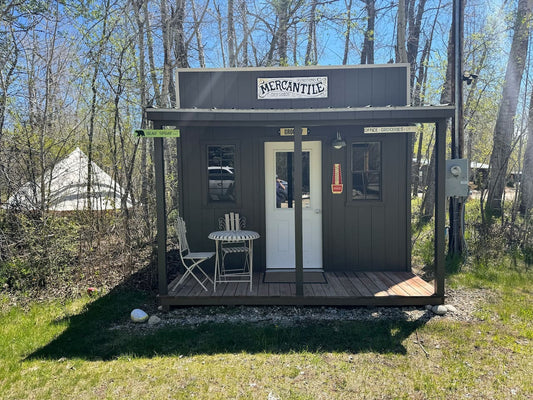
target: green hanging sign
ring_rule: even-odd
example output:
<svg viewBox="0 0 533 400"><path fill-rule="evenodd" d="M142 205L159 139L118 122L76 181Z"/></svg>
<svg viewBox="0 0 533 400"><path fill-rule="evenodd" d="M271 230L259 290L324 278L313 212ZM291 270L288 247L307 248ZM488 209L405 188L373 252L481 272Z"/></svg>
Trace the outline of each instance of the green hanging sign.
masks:
<svg viewBox="0 0 533 400"><path fill-rule="evenodd" d="M134 131L135 136L140 137L149 137L153 138L158 137L180 137L180 130L178 129L138 129Z"/></svg>

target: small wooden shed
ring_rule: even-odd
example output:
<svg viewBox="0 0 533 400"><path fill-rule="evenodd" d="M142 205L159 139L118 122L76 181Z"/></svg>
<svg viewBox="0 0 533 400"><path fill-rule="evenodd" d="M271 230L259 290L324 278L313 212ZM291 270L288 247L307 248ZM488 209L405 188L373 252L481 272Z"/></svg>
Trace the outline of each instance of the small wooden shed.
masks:
<svg viewBox="0 0 533 400"><path fill-rule="evenodd" d="M251 293L244 284L229 284L216 292L206 292L192 282L169 292L166 261L166 221L164 197L164 162L161 137L154 139L157 184L159 296L163 305L252 304L339 305L368 305L439 304L444 301L444 247L445 215L444 180L446 121L454 114L453 106L410 107L409 66L405 64L355 66L224 69L181 69L177 74L177 109L147 109L145 113L156 129L171 125L179 129L179 183L180 213L187 223L190 246L196 249L214 249L214 244L207 236L218 227L218 220L225 212L234 211L247 218L248 228L258 232L261 238L254 243L254 288ZM435 254L435 281L426 282L411 272L411 213L410 188L413 132L417 123L434 123L437 131Z"/></svg>

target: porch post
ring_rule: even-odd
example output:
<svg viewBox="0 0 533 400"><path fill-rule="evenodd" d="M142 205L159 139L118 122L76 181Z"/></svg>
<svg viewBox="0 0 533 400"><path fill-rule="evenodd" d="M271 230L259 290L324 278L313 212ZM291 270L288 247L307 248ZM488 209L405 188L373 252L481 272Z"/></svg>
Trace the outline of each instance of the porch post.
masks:
<svg viewBox="0 0 533 400"><path fill-rule="evenodd" d="M164 295L168 294L166 257L167 247L166 249L167 231L165 191L164 164L164 155L163 138L154 138L154 158L155 178L156 200L157 234L157 257L158 279L158 291L159 295Z"/></svg>
<svg viewBox="0 0 533 400"><path fill-rule="evenodd" d="M294 157L293 161L294 175L294 192L293 190L295 205L294 204L295 227L295 264L296 286L296 296L303 296L303 257L302 212L302 130L300 126L294 126Z"/></svg>
<svg viewBox="0 0 533 400"><path fill-rule="evenodd" d="M446 138L447 120L441 119L436 122L436 145L435 186L435 242L434 246L435 274L435 281L434 285L435 295L443 298L445 293L445 236L445 176Z"/></svg>

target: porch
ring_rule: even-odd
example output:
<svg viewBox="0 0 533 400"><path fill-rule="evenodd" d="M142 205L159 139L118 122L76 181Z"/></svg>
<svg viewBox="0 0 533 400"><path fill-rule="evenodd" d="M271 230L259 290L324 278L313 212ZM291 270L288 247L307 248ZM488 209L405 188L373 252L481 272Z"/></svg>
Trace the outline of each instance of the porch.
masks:
<svg viewBox="0 0 533 400"><path fill-rule="evenodd" d="M177 142L179 215L186 217L192 249L207 249L212 245L207 238L222 213L232 211L245 215L261 238L254 245L256 272L251 293L247 284L228 283L206 291L190 282L181 288L169 283L167 259L167 219L164 138L154 138L154 160L157 209L157 256L159 301L163 306L210 305L409 305L440 304L444 301L445 207L445 169L447 120L454 115L454 106L409 107L409 66L405 64L379 66L233 69L198 70L184 69L179 71L176 87L179 109L145 109L146 117L156 130L171 126L181 131ZM411 216L409 184L412 144L409 132L418 123L434 124L435 134L434 282L428 283L411 273L376 272L382 270L410 271L411 263ZM267 247L276 231L270 224L269 210L277 210L274 185L278 167L272 154L292 153L293 189L293 215L279 221L278 230L288 234L282 239L287 246ZM258 97L257 83L263 80L284 79L288 77L302 83L306 79L323 78L329 82L327 96L319 98L285 97L266 99ZM259 268L279 268L278 264L270 264L266 254L281 254L282 247L295 250L284 256L296 270L296 283L265 283ZM209 166L232 167L231 191L228 199L209 196ZM354 178L354 162L371 156L375 167L362 165L366 173L373 173L381 188L372 196L360 195L360 180ZM327 268L326 283L309 283L303 279L305 246L323 250L312 259L322 261L312 268ZM321 240L304 239L304 213L306 209L318 217ZM304 185L309 193L317 189L313 207L304 207ZM346 185L342 191L335 190L327 183L341 181ZM370 272L330 272L349 269L355 266ZM287 163L280 157L280 171L290 170ZM382 128L383 133L367 133L365 129ZM334 146L335 136L342 137L341 147ZM288 148L268 147L271 143L281 143ZM294 129L289 137L281 132L286 128ZM307 137L303 138L303 127L310 129Z"/></svg>
<svg viewBox="0 0 533 400"><path fill-rule="evenodd" d="M207 292L193 279L189 279L182 285L176 285L179 277L173 280L168 286L168 294L159 296L161 306L188 306L227 305L282 305L315 306L323 305L334 306L391 306L440 304L444 303L444 296L436 296L434 285L409 272L355 272L338 271L334 272L325 272L325 283L304 283L304 291L303 296L296 296L296 283L264 283L264 272L253 273L253 288L251 292L248 283L228 283L218 284L216 293L210 285Z"/></svg>

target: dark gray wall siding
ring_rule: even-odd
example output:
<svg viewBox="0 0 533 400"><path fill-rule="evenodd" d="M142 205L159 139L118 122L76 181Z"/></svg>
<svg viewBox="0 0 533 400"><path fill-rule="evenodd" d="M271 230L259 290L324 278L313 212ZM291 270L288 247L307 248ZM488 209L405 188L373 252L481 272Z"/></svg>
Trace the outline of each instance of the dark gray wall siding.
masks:
<svg viewBox="0 0 533 400"><path fill-rule="evenodd" d="M410 269L410 216L405 213L409 207L408 172L409 137L405 134L375 135L362 135L362 127L343 127L341 132L348 145L344 150L332 150L330 144L334 137L337 128L311 128L309 137L303 140L322 140L323 210L323 262L325 270L375 271L379 270L402 271ZM228 211L237 211L247 218L249 228L258 231L262 236L254 245L254 263L256 270L264 269L266 258L265 252L264 177L264 142L290 140L279 136L276 128L191 128L182 130L181 144L184 150L182 157L183 185L182 196L183 212L187 222L191 247L195 250L205 250L214 249L214 243L207 238L208 233L217 229L218 218ZM360 140L380 140L382 144L383 172L383 201L352 202L349 196L350 164L350 143ZM207 178L205 153L207 144L224 144L235 143L239 150L238 169L237 204L208 203L206 189ZM338 196L331 193L332 163L342 163L344 193Z"/></svg>
<svg viewBox="0 0 533 400"><path fill-rule="evenodd" d="M324 267L331 270L344 269L362 271L367 270L402 271L410 268L410 216L405 213L410 204L407 175L408 141L407 134L375 135L362 135L362 127L355 127L347 131L344 127L343 138L348 142L347 149L332 151L328 142L324 143L323 174L325 181L324 186ZM365 141L381 141L383 162L382 183L382 201L352 201L349 182L351 178L351 162L350 147L352 142ZM344 192L341 196L332 194L330 188L332 163L341 162L343 172Z"/></svg>
<svg viewBox="0 0 533 400"><path fill-rule="evenodd" d="M225 70L179 70L180 108L254 109L313 108L344 107L360 107L370 105L375 107L391 105L396 106L402 106L407 104L408 82L407 77L408 69L407 65L392 64L378 68L374 67L364 67L340 69L269 69L259 70L255 69ZM328 76L328 98L323 99L263 100L257 99L257 78L294 77L306 77L309 76Z"/></svg>
<svg viewBox="0 0 533 400"><path fill-rule="evenodd" d="M262 147L262 138L265 134L264 128L214 128L200 129L193 128L181 130L181 145L184 150L182 159L183 181L182 199L183 211L187 221L191 247L205 250L214 248L214 242L206 238L210 232L218 229L218 219L226 213L231 211L238 212L247 219L247 227L260 233L262 238L255 242L254 257L258 267L265 258L264 251L265 224L264 215L264 161ZM237 147L236 172L236 202L207 202L207 160L206 153L208 145L224 145L234 143Z"/></svg>

